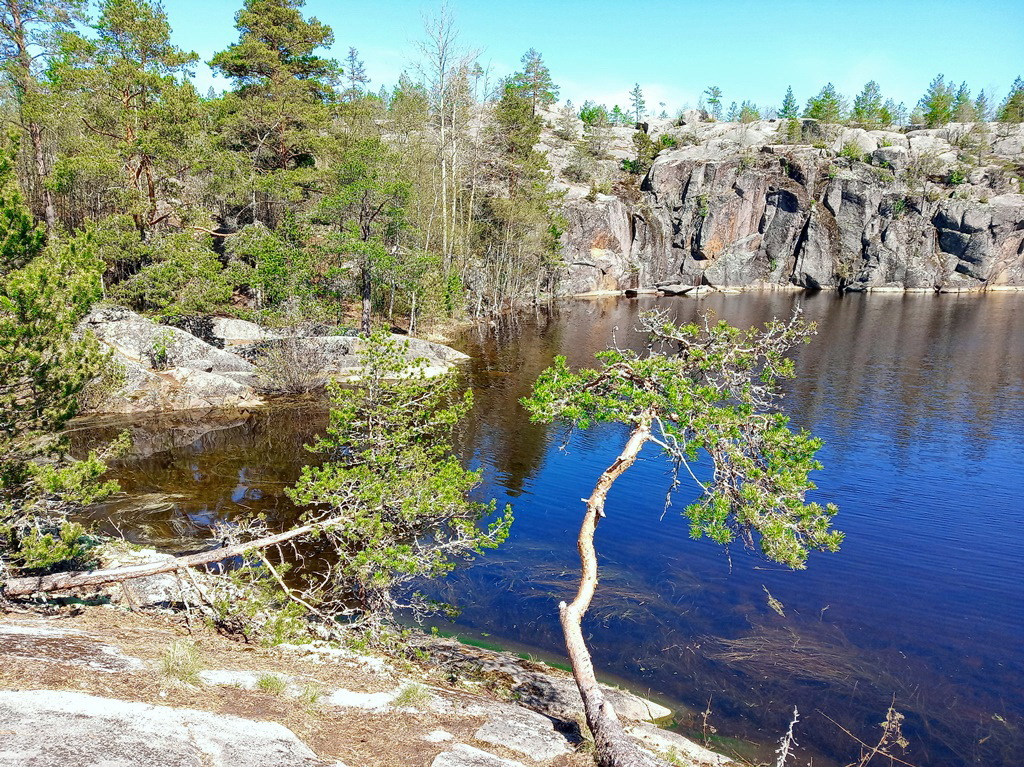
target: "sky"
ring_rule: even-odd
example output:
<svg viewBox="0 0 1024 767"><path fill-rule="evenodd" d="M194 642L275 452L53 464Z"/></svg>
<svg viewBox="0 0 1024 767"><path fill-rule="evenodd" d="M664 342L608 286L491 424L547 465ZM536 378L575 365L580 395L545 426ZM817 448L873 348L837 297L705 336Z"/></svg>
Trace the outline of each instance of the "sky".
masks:
<svg viewBox="0 0 1024 767"><path fill-rule="evenodd" d="M801 105L830 81L851 100L869 79L878 81L885 95L912 108L937 73L957 83L965 80L975 95L981 88L1001 100L1017 76L1024 76L1024 0L845 0L713 0L633 3L626 0L453 0L448 6L456 21L461 46L478 52L480 63L498 78L517 70L522 53L533 47L541 53L565 101L628 105L628 91L639 82L650 110L672 112L697 105L704 88L715 84L723 90L723 103L748 99L762 106L778 106L790 85ZM331 55L342 61L351 45L357 48L374 90L394 84L403 70L414 71L425 18L437 15L441 3L406 0L390 2L308 0L303 12L332 26L336 40ZM177 45L197 52L204 61L237 39L233 18L242 0L164 0ZM229 83L200 65L194 78L200 90L229 88Z"/></svg>

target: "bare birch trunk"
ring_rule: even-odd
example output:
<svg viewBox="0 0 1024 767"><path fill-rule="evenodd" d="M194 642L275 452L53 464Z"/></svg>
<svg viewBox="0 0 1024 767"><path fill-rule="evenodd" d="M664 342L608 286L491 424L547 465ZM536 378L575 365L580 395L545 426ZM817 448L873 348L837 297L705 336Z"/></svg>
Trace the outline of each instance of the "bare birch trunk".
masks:
<svg viewBox="0 0 1024 767"><path fill-rule="evenodd" d="M362 291L361 332L367 336L371 333L372 313L372 286L370 268L367 263L362 269Z"/></svg>
<svg viewBox="0 0 1024 767"><path fill-rule="evenodd" d="M56 226L56 214L52 192L46 185L47 171L45 154L42 139L42 128L38 123L31 121L28 127L33 153L33 157L39 190L42 196L46 229L48 233L52 234Z"/></svg>

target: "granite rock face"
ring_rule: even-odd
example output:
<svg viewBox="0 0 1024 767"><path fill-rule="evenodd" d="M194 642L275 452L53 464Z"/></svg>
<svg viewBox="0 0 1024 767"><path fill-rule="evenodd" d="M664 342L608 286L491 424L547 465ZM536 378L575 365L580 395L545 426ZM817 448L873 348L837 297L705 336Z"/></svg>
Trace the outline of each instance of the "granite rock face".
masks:
<svg viewBox="0 0 1024 767"><path fill-rule="evenodd" d="M183 765L208 765L212 767L263 767L270 764L293 767L322 767L326 764L281 724L248 720L232 716L111 699L76 692L45 690L0 691L0 726L4 733L0 747L0 764L23 767L50 767L57 764L132 767L144 764L154 767L179 767Z"/></svg>
<svg viewBox="0 0 1024 767"><path fill-rule="evenodd" d="M283 355L295 365L327 378L358 375L363 338L329 335L312 330L307 333L286 335L246 321L223 318L195 318L203 321L186 323L187 330L158 323L123 307L94 309L80 324L80 331L92 333L112 354L113 367L120 373L113 390L93 399L88 410L93 413L127 413L200 410L227 408L241 409L263 405L266 390L275 391L273 377L279 370L267 362ZM425 359L425 374L441 374L467 356L454 349L426 340L396 336L396 340L407 345L406 357Z"/></svg>
<svg viewBox="0 0 1024 767"><path fill-rule="evenodd" d="M1008 125L953 125L934 130L874 131L826 126L799 120L799 139L786 135L787 121L763 121L749 124L719 123L655 124L651 134L667 133L677 138L677 148L662 151L640 184L638 199L628 202L606 195L566 194L565 266L560 286L561 294L640 289L662 282L723 287L800 287L808 289L962 291L1024 285L1024 127Z"/></svg>

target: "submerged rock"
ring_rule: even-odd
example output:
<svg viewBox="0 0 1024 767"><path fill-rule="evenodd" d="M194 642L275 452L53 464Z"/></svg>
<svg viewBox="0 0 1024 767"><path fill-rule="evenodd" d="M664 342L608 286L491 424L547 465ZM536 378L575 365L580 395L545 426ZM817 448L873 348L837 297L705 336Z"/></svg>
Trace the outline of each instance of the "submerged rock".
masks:
<svg viewBox="0 0 1024 767"><path fill-rule="evenodd" d="M521 659L508 654L460 644L456 641L436 638L424 638L424 642L433 659L444 663L446 667L460 669L470 674L500 681L510 689L520 704L548 717L567 722L574 722L584 713L579 692L572 677L542 664ZM604 692L621 718L638 721L657 721L671 716L671 710L655 702L621 689L603 685Z"/></svg>

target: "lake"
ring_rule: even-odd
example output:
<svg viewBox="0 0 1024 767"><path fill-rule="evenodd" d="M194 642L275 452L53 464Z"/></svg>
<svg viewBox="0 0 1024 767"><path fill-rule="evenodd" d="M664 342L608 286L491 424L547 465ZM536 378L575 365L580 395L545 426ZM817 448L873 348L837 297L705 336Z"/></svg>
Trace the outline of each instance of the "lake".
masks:
<svg viewBox="0 0 1024 767"><path fill-rule="evenodd" d="M915 765L1017 765L1024 761L1024 532L1024 295L846 295L778 292L667 299L584 298L465 335L454 344L473 356L465 373L476 394L475 407L456 445L467 463L485 469L481 496L512 504L517 519L507 545L453 574L435 592L463 609L456 622L438 627L556 660L563 656L556 603L571 596L576 578L575 534L594 481L624 445L625 428L609 425L578 433L529 423L518 401L557 353L582 366L609 343L637 348L644 340L634 331L638 313L655 305L686 321L707 310L740 327L791 314L796 303L819 328L811 344L794 351L798 377L785 383L784 409L798 425L825 439L811 499L840 505L835 525L848 536L838 554L812 554L806 571L791 572L744 549L691 540L679 512L696 494L686 483L664 511L671 467L653 444L614 486L596 537L603 577L585 627L599 672L672 705L681 730L713 739L720 747L766 758L797 707L800 764L844 764L857 758L858 744L843 729L874 745L890 704L903 715L908 748L895 754ZM200 547L214 521L261 512L282 522L296 513L282 493L310 457L302 448L324 421L323 410L293 403L251 413L134 420L136 449L113 469L125 492L89 514L109 531L178 551ZM83 443L116 433L123 419L79 426Z"/></svg>

